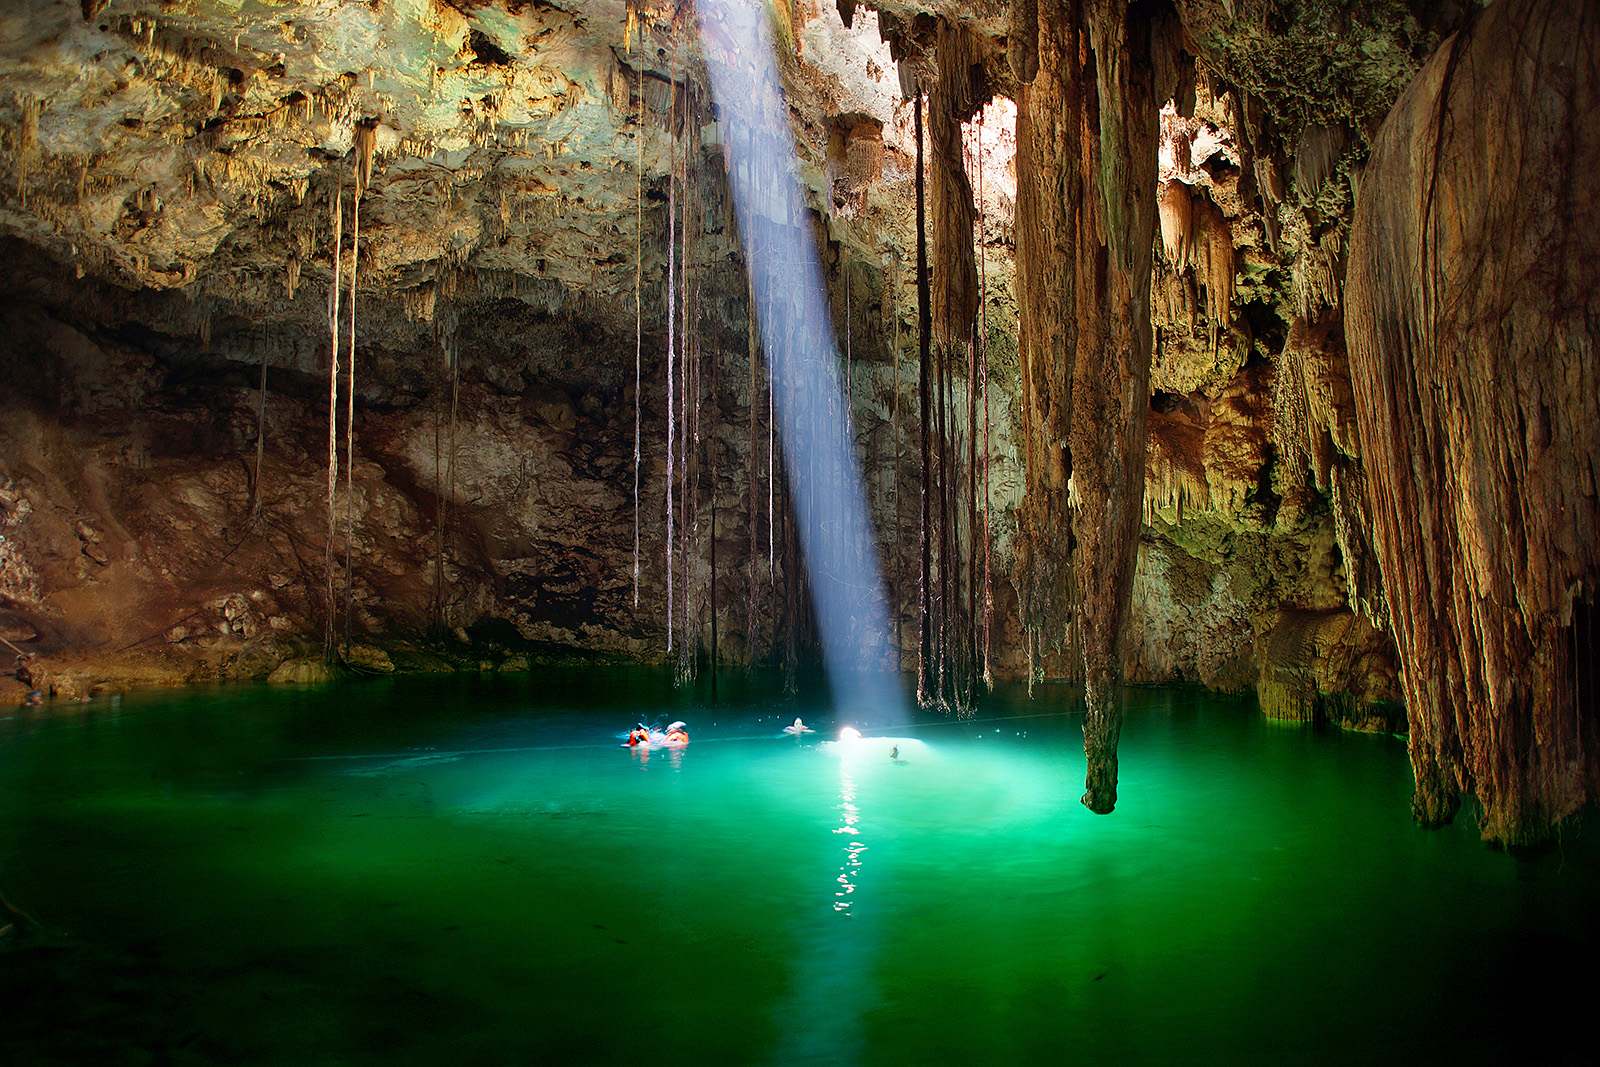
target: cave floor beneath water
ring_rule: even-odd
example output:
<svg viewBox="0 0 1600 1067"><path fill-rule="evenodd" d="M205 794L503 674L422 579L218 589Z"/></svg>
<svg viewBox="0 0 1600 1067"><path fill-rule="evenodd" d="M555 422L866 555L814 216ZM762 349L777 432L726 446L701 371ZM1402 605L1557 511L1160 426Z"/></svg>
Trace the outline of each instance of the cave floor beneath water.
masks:
<svg viewBox="0 0 1600 1067"><path fill-rule="evenodd" d="M0 942L6 1063L441 1064L1587 1063L1600 881L1600 848L1591 829L1536 857L1510 857L1481 845L1468 818L1437 833L1412 826L1404 740L1272 725L1253 702L1185 689L1130 689L1118 811L1100 818L1082 809L1081 717L1070 690L1045 687L1037 701L992 697L970 722L923 714L900 727L867 724L857 745L832 743L845 721L826 706L725 680L720 701L677 691L657 672L611 670L392 679L299 690L246 687L135 697L0 719L0 892L48 928L43 935ZM639 719L687 719L694 741L683 750L627 751L618 740ZM819 732L796 739L781 730L799 713Z"/></svg>

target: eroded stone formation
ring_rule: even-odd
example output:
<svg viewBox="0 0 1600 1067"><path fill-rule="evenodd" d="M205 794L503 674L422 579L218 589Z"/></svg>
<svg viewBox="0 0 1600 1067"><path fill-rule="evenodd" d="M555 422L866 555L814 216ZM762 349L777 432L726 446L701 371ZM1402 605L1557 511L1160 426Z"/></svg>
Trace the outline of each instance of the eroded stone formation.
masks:
<svg viewBox="0 0 1600 1067"><path fill-rule="evenodd" d="M1424 821L1445 819L1462 790L1479 794L1490 838L1531 841L1592 797L1595 478L1594 145L1583 121L1594 65L1591 3L1227 0L884 0L876 4L768 0L782 82L749 87L791 117L794 157L742 143L727 159L780 159L755 185L799 180L803 210L756 209L747 238L800 230L820 251L846 396L807 398L847 412L879 540L892 628L882 660L922 674L928 700L969 708L981 675L1084 680L1090 807L1113 806L1121 682L1190 679L1220 689L1256 688L1266 715L1394 730L1403 689ZM830 582L829 557L801 566L788 489L832 477L776 435L758 324L781 310L750 291L723 170L732 127L711 100L694 10L642 0L294 0L247 13L223 0L59 0L0 15L1 137L0 630L24 682L58 692L209 677L318 677L336 665L355 670L517 667L540 655L584 653L674 663L685 677L706 663L797 666L817 654L807 583ZM918 278L919 187L932 256Z"/></svg>
<svg viewBox="0 0 1600 1067"><path fill-rule="evenodd" d="M1593 4L1555 0L1505 0L1452 40L1426 66L1389 116L1374 146L1356 215L1349 282L1349 326L1361 443L1370 474L1377 543L1402 654L1418 817L1428 824L1448 819L1462 790L1475 792L1485 808L1485 834L1512 844L1538 840L1553 822L1578 810L1600 789L1600 750L1593 693L1595 589L1600 576L1600 380L1594 331L1600 322L1600 134L1589 119L1600 100L1600 13Z"/></svg>

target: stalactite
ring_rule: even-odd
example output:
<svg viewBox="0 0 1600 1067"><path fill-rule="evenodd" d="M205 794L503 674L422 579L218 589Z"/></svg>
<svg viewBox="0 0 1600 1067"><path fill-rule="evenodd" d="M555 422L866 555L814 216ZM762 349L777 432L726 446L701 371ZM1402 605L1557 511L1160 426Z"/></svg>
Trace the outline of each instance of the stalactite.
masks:
<svg viewBox="0 0 1600 1067"><path fill-rule="evenodd" d="M1083 128L1086 121L1081 69L1080 13L1077 7L1051 3L1038 10L1038 67L1036 77L1019 92L1016 131L1017 202L1015 218L1019 355L1025 489L1018 517L1013 580L1018 595L1019 619L1027 641L1030 687L1047 651L1062 646L1073 609L1072 538L1068 501L1072 463L1067 441L1073 398L1072 367L1077 345L1079 206L1092 196L1084 173Z"/></svg>
<svg viewBox="0 0 1600 1067"><path fill-rule="evenodd" d="M1139 533L1144 477L1152 335L1148 309L1156 219L1156 154L1159 120L1149 80L1149 25L1131 18L1125 0L1094 0L1088 18L1095 77L1085 143L1089 172L1096 178L1096 203L1085 204L1078 237L1078 347L1075 361L1070 439L1074 464L1076 558L1085 677L1085 750L1088 768L1083 803L1096 813L1108 813L1115 806L1122 699L1123 642Z"/></svg>
<svg viewBox="0 0 1600 1067"><path fill-rule="evenodd" d="M1291 268L1291 291L1299 317L1309 322L1315 321L1325 308L1338 308L1342 301L1341 292L1344 267L1342 246L1338 229L1333 229L1324 234L1315 245L1307 245L1296 258Z"/></svg>
<svg viewBox="0 0 1600 1067"><path fill-rule="evenodd" d="M1194 207L1195 225L1205 258L1206 317L1214 330L1225 333L1232 322L1231 305L1235 295L1236 279L1236 260L1231 230L1220 208L1207 197L1198 201Z"/></svg>
<svg viewBox="0 0 1600 1067"><path fill-rule="evenodd" d="M15 141L17 192L20 208L28 208L27 191L27 181L30 171L30 164L38 154L38 135L42 104L41 99L32 93L18 93L16 99L21 114Z"/></svg>
<svg viewBox="0 0 1600 1067"><path fill-rule="evenodd" d="M977 273L972 236L975 216L972 189L964 163L962 123L987 102L988 86L981 81L982 63L981 46L971 31L941 21L938 37L939 76L926 101L931 153L932 217L932 311L935 341L943 347L960 346L971 336L977 312Z"/></svg>
<svg viewBox="0 0 1600 1067"><path fill-rule="evenodd" d="M1348 143L1350 133L1342 126L1331 127L1320 124L1311 124L1304 129L1296 150L1294 171L1296 189L1302 202L1313 202L1327 179L1333 172Z"/></svg>
<svg viewBox="0 0 1600 1067"><path fill-rule="evenodd" d="M1010 0L1008 45L1007 58L1013 75L1017 82L1023 85L1031 83L1038 75L1040 63L1039 21L1038 0Z"/></svg>
<svg viewBox="0 0 1600 1067"><path fill-rule="evenodd" d="M1163 184L1160 190L1157 204L1163 250L1167 261L1178 273L1195 263L1195 240L1196 234L1193 201L1188 184L1173 178Z"/></svg>
<svg viewBox="0 0 1600 1067"><path fill-rule="evenodd" d="M336 180L332 204L333 222L333 271L330 286L328 312L331 335L328 389L327 537L325 547L325 571L326 575L324 653L330 663L333 659L335 648L335 575L336 497L338 470L337 431L337 402L339 359L339 336L340 266L342 243L342 185Z"/></svg>
<svg viewBox="0 0 1600 1067"><path fill-rule="evenodd" d="M1386 599L1400 655L1418 819L1431 826L1451 819L1461 791L1477 794L1482 836L1505 845L1536 843L1600 796L1600 708L1578 691L1575 654L1594 664L1587 641L1600 583L1600 505L1594 484L1600 461L1600 135L1592 117L1600 107L1600 42L1595 5L1587 0L1501 0L1441 48L1409 85L1374 140L1351 227L1345 321L1360 442Z"/></svg>

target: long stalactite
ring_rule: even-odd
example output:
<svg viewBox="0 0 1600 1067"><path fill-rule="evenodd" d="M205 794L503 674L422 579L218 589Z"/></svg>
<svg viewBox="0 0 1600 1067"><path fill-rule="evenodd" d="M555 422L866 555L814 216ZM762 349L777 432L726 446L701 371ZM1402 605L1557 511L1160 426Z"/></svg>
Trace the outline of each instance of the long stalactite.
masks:
<svg viewBox="0 0 1600 1067"><path fill-rule="evenodd" d="M1151 21L1132 18L1126 0L1095 0L1087 6L1096 77L1092 121L1085 125L1090 174L1097 187L1095 222L1085 217L1079 231L1079 325L1070 438L1074 463L1076 558L1085 676L1086 789L1082 803L1099 814L1115 806L1122 708L1123 645L1141 523L1149 400L1149 369L1153 346L1150 286L1155 229L1156 155L1160 121L1151 83Z"/></svg>
<svg viewBox="0 0 1600 1067"><path fill-rule="evenodd" d="M1019 511L1012 580L1017 590L1030 687L1046 653L1067 643L1073 614L1072 533L1068 502L1072 460L1067 446L1073 382L1071 370L1077 344L1077 270L1073 251L1079 243L1079 206L1087 197L1082 154L1084 107L1080 55L1081 15L1076 5L1056 1L1036 5L1021 25L1034 27L1035 40L1012 39L1013 55L1026 51L1032 76L1019 88L1016 139L1017 198L1015 220L1024 493Z"/></svg>
<svg viewBox="0 0 1600 1067"><path fill-rule="evenodd" d="M916 96L914 112L917 255L916 271L919 359L918 384L919 456L919 564L917 701L925 707L934 701L933 672L934 663L931 592L931 492L932 452L930 435L931 401L930 392L932 333L926 226L923 97L919 90Z"/></svg>
<svg viewBox="0 0 1600 1067"><path fill-rule="evenodd" d="M1417 818L1427 826L1449 821L1463 791L1477 794L1482 836L1507 846L1538 842L1600 793L1600 718L1592 686L1600 565L1600 357L1600 138L1592 117L1600 107L1600 11L1584 0L1502 0L1440 49L1392 110L1375 142L1355 209L1347 283L1347 328L1358 425L1384 590L1402 660Z"/></svg>
<svg viewBox="0 0 1600 1067"><path fill-rule="evenodd" d="M356 383L356 301L358 278L361 198L370 182L375 140L375 124L366 122L356 124L354 138L354 182L352 200L352 237L350 283L346 398L344 566L343 645L347 652L351 639L354 575L353 558L355 501L354 496L355 391Z"/></svg>
<svg viewBox="0 0 1600 1067"><path fill-rule="evenodd" d="M336 535L336 499L338 476L338 397L341 260L342 238L342 184L336 180L330 204L333 226L332 273L328 302L330 337L328 392L328 446L326 514L327 524L324 565L326 585L325 596L324 657L331 663L335 653L336 611L335 545Z"/></svg>
<svg viewBox="0 0 1600 1067"><path fill-rule="evenodd" d="M1123 0L1039 4L1036 41L1016 44L1038 55L1038 72L1020 95L1018 132L1018 265L1027 442L1027 490L1018 549L1018 584L1030 640L1060 646L1076 628L1084 670L1086 783L1082 802L1098 814L1115 807L1122 706L1123 641L1140 529L1152 342L1150 283L1155 226L1157 106L1150 78L1154 48L1176 48L1176 42L1152 39L1152 25L1174 23L1133 14Z"/></svg>
<svg viewBox="0 0 1600 1067"><path fill-rule="evenodd" d="M666 575L666 652L670 658L675 647L675 571L674 550L675 540L676 418L677 403L675 370L677 262L677 176L676 172L678 85L674 78L669 112L668 223L666 242L668 248L666 351L665 367L666 381L666 453L664 554Z"/></svg>

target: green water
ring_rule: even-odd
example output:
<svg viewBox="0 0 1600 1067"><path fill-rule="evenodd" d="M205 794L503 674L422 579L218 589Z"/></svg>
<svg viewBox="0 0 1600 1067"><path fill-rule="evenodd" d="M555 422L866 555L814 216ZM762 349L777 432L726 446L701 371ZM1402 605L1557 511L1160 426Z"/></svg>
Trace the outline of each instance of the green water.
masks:
<svg viewBox="0 0 1600 1067"><path fill-rule="evenodd" d="M1411 825L1404 741L1266 725L1250 700L1176 689L1130 691L1117 813L1099 818L1082 809L1081 727L1068 690L988 703L971 723L931 717L842 746L829 708L758 692L680 695L655 674L566 672L527 677L403 679L300 692L248 688L140 699L0 720L0 891L50 931L0 952L0 1062L330 1064L1586 1063L1600 865L1592 834L1530 859L1483 847L1469 821L1431 834ZM635 719L687 719L694 739L685 750L641 753L617 745ZM819 732L798 740L779 731L799 713Z"/></svg>

